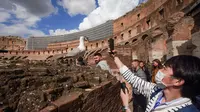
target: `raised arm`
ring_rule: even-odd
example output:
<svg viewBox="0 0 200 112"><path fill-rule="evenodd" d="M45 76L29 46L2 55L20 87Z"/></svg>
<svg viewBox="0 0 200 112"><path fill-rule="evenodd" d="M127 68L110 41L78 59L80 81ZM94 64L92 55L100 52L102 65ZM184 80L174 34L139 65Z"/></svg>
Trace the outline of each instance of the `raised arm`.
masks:
<svg viewBox="0 0 200 112"><path fill-rule="evenodd" d="M114 57L114 60L116 64L120 71L120 72L123 76L126 81L127 79L127 82L131 84L134 89L135 87L138 91L139 92L144 95L144 96L149 97L151 93L151 91L155 86L156 84L148 82L143 80L139 77L135 76L135 74L130 71L121 61L118 57Z"/></svg>

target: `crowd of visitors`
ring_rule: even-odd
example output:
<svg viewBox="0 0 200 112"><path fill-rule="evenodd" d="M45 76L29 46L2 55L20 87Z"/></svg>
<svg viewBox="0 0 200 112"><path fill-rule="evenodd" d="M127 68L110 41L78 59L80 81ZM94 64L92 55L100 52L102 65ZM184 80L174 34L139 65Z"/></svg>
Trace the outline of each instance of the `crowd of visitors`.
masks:
<svg viewBox="0 0 200 112"><path fill-rule="evenodd" d="M127 82L131 84L133 88L133 104L134 112L200 112L199 110L200 104L199 106L200 100L199 102L200 89L199 84L200 86L200 60L198 57L183 55L175 56L166 61L162 66L161 62L157 59L153 60L152 66L152 70L151 81L148 81L140 75L144 75L144 72L136 72L140 69L147 72L148 69L143 66L144 62L140 63L140 68L135 69L135 62L138 62L138 60L134 60L132 63L132 68L130 69L124 65L116 55L113 55L114 61L118 67L121 74ZM129 96L126 89L125 93L121 91L120 93L123 105L123 112L131 112L128 102L129 102ZM138 96L138 95L144 96L144 99ZM136 93L137 97L134 97ZM146 73L146 77L148 77L147 75Z"/></svg>
<svg viewBox="0 0 200 112"><path fill-rule="evenodd" d="M123 64L117 56L115 51L114 54L111 55L119 70L121 74L128 83L132 86L133 90L132 99L134 112L200 112L200 71L200 59L197 57L187 55L183 55L175 56L169 59L168 59L163 65L159 59L154 59L151 64L151 68L143 61L133 60L131 64L131 68L129 68ZM93 58L95 62L97 67L99 67L104 70L108 70L111 74L111 70L106 60L103 60L101 53L95 53ZM125 90L121 90L120 94L122 101L123 106L122 109L125 112L131 112L129 105L129 96L127 88ZM79 58L79 62L83 61Z"/></svg>

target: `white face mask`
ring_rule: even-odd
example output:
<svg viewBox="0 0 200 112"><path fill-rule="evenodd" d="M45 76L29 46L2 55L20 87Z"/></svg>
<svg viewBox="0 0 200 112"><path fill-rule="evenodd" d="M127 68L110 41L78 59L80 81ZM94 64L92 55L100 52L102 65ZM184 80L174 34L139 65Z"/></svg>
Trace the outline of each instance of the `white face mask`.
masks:
<svg viewBox="0 0 200 112"><path fill-rule="evenodd" d="M166 88L166 86L163 82L162 80L166 75L162 72L159 70L155 76L155 80L157 85L161 88Z"/></svg>

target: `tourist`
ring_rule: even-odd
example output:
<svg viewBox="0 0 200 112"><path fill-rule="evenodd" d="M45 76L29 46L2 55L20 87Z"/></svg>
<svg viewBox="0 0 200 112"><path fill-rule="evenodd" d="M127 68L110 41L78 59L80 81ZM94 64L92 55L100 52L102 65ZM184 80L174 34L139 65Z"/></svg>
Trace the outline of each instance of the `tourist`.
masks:
<svg viewBox="0 0 200 112"><path fill-rule="evenodd" d="M76 61L76 65L79 66L85 66L86 65L83 58L81 56L77 58Z"/></svg>
<svg viewBox="0 0 200 112"><path fill-rule="evenodd" d="M196 57L193 56L181 55L173 57L166 61L163 68L158 71L155 78L156 84L155 83L147 82L138 77L127 68L120 60L116 55L113 55L116 64L124 78L128 82L135 88L137 88L139 92L148 98L148 104L146 110L146 112L152 112L150 111L161 112L200 112L197 107L196 107L198 103L197 96L200 95L200 59ZM122 102L124 107L123 108L125 112L130 112L130 109L128 107L128 94L126 93L121 92L121 96Z"/></svg>
<svg viewBox="0 0 200 112"><path fill-rule="evenodd" d="M150 81L151 80L151 76L147 67L146 66L144 61L140 61L139 65L141 69L145 72L147 79L147 81Z"/></svg>
<svg viewBox="0 0 200 112"><path fill-rule="evenodd" d="M152 62L152 76L151 80L154 84L155 82L155 75L157 74L158 70L163 68L163 67L159 59L154 59Z"/></svg>
<svg viewBox="0 0 200 112"><path fill-rule="evenodd" d="M111 69L110 69L109 65L108 65L106 60L103 60L103 58L101 54L99 53L95 53L93 58L96 64L96 67L100 67L102 70L106 70L110 72L108 73L111 73Z"/></svg>
<svg viewBox="0 0 200 112"><path fill-rule="evenodd" d="M146 99L143 95L138 92L137 88L133 88L133 92L132 94L133 100L133 104L134 112L144 112L146 108ZM132 72L137 76L146 81L147 81L147 78L145 72L140 68L139 64L139 60L135 59L134 61L133 59L132 66L132 70L133 70Z"/></svg>

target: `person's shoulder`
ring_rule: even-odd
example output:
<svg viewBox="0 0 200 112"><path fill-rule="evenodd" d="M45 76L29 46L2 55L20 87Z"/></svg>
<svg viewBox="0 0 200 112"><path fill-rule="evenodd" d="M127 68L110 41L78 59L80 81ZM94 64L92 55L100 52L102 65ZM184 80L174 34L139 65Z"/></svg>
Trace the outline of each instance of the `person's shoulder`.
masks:
<svg viewBox="0 0 200 112"><path fill-rule="evenodd" d="M145 74L145 73L140 67L137 72L139 74Z"/></svg>
<svg viewBox="0 0 200 112"><path fill-rule="evenodd" d="M189 105L180 109L178 112L200 112L200 111L197 107L192 104L193 105Z"/></svg>
<svg viewBox="0 0 200 112"><path fill-rule="evenodd" d="M107 61L106 60L102 60L98 63L103 64L107 64Z"/></svg>

